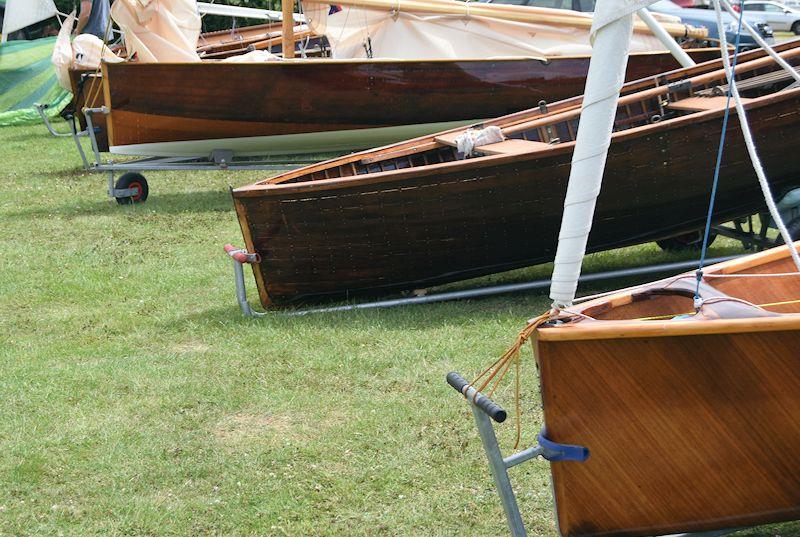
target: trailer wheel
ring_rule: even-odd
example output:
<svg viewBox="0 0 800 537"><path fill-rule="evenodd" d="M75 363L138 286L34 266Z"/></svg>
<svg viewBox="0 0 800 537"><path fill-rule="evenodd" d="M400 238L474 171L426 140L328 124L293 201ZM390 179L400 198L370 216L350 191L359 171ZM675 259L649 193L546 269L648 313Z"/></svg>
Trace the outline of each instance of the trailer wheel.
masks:
<svg viewBox="0 0 800 537"><path fill-rule="evenodd" d="M787 223L786 226L787 230L794 241L800 239L800 217L797 217ZM776 247L784 244L783 238L779 233L774 243Z"/></svg>
<svg viewBox="0 0 800 537"><path fill-rule="evenodd" d="M691 250L698 250L702 248L703 240L703 230L696 231L656 241L657 245L663 250L673 252ZM709 234L708 247L712 244L716 238L717 234L713 231Z"/></svg>
<svg viewBox="0 0 800 537"><path fill-rule="evenodd" d="M119 190L126 189L134 189L139 190L137 194L132 196L116 197L117 204L125 205L144 202L148 198L149 190L148 184L145 178L142 174L135 172L127 172L120 177L115 184L115 189Z"/></svg>

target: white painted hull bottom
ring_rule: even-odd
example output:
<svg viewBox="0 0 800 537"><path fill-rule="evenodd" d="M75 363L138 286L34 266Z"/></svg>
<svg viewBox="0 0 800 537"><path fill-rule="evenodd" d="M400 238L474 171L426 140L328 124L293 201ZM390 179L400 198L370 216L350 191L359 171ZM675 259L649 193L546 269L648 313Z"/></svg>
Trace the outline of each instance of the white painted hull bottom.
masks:
<svg viewBox="0 0 800 537"><path fill-rule="evenodd" d="M482 121L481 119L397 126L284 135L181 141L114 146L109 147L112 154L154 157L187 157L202 158L209 157L214 150L230 150L238 157L325 153L371 148L451 129Z"/></svg>

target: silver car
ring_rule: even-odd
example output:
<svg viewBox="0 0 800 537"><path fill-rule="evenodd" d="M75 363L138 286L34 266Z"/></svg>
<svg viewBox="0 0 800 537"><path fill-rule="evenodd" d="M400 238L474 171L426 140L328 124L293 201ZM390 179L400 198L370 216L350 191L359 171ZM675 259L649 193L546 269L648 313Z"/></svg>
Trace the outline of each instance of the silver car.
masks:
<svg viewBox="0 0 800 537"><path fill-rule="evenodd" d="M768 23L774 31L790 31L797 35L800 35L800 10L794 9L776 1L768 0L751 0L744 2L743 10L747 13L756 13L763 15L764 21Z"/></svg>

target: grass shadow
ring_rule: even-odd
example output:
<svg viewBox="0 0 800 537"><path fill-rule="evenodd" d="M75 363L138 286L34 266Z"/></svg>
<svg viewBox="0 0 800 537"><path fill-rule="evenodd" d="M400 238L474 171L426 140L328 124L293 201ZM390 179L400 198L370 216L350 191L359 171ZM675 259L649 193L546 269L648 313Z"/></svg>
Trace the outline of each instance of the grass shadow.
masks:
<svg viewBox="0 0 800 537"><path fill-rule="evenodd" d="M399 305L389 307L337 310L348 307L411 297L409 292L360 297L347 301L337 300L297 303L281 309L268 310L265 317L245 318L238 306L232 284L229 294L222 298L219 306L185 316L178 323L194 324L200 321L226 324L231 323L245 325L273 322L283 324L293 319L313 318L320 328L336 329L357 324L361 326L383 326L389 319L396 328L412 330L447 325L459 325L484 319L488 321L499 315L518 317L523 320L542 312L550 306L549 287L546 282L552 270L552 262L513 271L466 280L429 289L426 296L455 291L470 291L498 285L525 283L534 281L545 283L539 288L445 301ZM602 252L589 257L589 269L583 273L588 274L668 263L697 260L698 252L664 252L654 250L627 256ZM579 296L616 290L653 281L679 273L692 271L692 267L681 270L669 269L649 274L626 276L581 284ZM743 254L743 248L731 245L715 248L709 251L709 258ZM246 282L251 306L259 312L261 308L252 280L248 273ZM404 309L405 314L397 314Z"/></svg>
<svg viewBox="0 0 800 537"><path fill-rule="evenodd" d="M112 214L116 211L127 211L129 215L140 211L149 213L178 214L190 212L200 213L217 212L233 212L233 204L228 190L206 190L187 192L157 194L143 204L121 205L114 200L106 196L104 190L98 189L98 195L103 196L101 199L87 203L73 204L68 203L54 206L36 207L10 211L6 214L11 217L38 217L56 215L67 218L72 218L90 215L107 215Z"/></svg>

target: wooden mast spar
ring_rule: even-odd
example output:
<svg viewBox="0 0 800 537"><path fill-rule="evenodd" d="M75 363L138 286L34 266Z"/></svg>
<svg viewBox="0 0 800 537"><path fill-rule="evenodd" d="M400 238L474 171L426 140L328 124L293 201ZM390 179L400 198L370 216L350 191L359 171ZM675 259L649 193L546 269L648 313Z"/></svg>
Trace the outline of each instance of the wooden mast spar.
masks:
<svg viewBox="0 0 800 537"><path fill-rule="evenodd" d="M284 58L294 58L294 36L293 27L294 23L293 16L294 0L282 0L281 4L282 12L282 50Z"/></svg>
<svg viewBox="0 0 800 537"><path fill-rule="evenodd" d="M422 13L488 17L501 20L530 23L565 25L589 29L592 24L593 16L580 13L572 13L568 11L534 7L499 4L491 4L472 2L468 3L455 0L341 0L336 3L342 6L384 10L388 12L403 11ZM708 37L707 28L697 28L679 23L661 22L661 26L673 37L678 38L704 39ZM652 33L649 27L640 20L635 20L634 25L634 32Z"/></svg>

